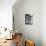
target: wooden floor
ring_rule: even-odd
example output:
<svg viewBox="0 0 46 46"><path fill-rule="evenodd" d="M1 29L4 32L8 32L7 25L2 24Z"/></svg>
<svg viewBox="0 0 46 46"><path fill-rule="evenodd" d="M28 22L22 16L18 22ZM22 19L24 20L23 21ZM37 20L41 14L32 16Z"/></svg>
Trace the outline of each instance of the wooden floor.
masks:
<svg viewBox="0 0 46 46"><path fill-rule="evenodd" d="M15 39L11 40L6 40L6 42L2 43L0 46L16 46L15 43Z"/></svg>

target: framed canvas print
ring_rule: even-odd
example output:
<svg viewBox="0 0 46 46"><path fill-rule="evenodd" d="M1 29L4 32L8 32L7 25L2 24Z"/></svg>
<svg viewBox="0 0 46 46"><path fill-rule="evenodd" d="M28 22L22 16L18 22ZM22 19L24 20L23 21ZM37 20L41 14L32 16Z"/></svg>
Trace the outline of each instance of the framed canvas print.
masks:
<svg viewBox="0 0 46 46"><path fill-rule="evenodd" d="M29 14L25 14L25 24L30 24L31 26L33 22L32 18L32 15Z"/></svg>

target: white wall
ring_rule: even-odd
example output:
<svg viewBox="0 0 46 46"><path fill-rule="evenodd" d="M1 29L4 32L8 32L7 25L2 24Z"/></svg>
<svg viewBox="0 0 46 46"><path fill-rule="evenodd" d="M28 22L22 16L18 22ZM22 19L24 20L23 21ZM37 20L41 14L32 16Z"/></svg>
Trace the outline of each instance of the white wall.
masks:
<svg viewBox="0 0 46 46"><path fill-rule="evenodd" d="M37 46L42 46L40 45L41 43L41 36L40 31L41 33L40 26L40 14L41 6L40 2L42 1L38 0L23 0L23 2L16 8L14 13L15 19L15 28L19 31L17 32L22 32L25 38L28 37L26 38L31 39L35 41L36 45ZM33 14L33 24L31 25L25 25L25 14Z"/></svg>
<svg viewBox="0 0 46 46"><path fill-rule="evenodd" d="M46 0L42 0L41 3L41 15L40 19L41 27L41 36L42 40L41 38L42 42L42 46L46 46Z"/></svg>
<svg viewBox="0 0 46 46"><path fill-rule="evenodd" d="M0 0L0 27L6 27L10 29L12 28L12 7L16 1L17 0Z"/></svg>

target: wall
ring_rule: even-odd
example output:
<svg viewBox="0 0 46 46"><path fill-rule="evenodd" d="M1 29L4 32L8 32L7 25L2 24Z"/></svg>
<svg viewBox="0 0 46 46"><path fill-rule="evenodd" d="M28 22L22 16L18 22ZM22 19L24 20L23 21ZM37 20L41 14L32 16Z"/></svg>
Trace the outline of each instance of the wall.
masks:
<svg viewBox="0 0 46 46"><path fill-rule="evenodd" d="M12 28L12 8L13 4L17 1L15 0L0 0L0 27L6 27L10 29Z"/></svg>
<svg viewBox="0 0 46 46"><path fill-rule="evenodd" d="M41 14L40 19L41 31L41 36L42 46L46 46L46 0L42 0L41 3Z"/></svg>
<svg viewBox="0 0 46 46"><path fill-rule="evenodd" d="M39 0L23 0L23 2L14 10L14 14L15 18L14 17L15 21L15 29L19 30L18 31L18 32L22 32L23 33L23 37L26 39L27 37L27 39L31 39L35 41L36 46L41 46L41 36L40 31L41 33L40 28L40 18L39 20L41 13L40 15L41 6L40 2L42 1ZM31 25L26 25L25 22L25 14L33 14L33 24Z"/></svg>

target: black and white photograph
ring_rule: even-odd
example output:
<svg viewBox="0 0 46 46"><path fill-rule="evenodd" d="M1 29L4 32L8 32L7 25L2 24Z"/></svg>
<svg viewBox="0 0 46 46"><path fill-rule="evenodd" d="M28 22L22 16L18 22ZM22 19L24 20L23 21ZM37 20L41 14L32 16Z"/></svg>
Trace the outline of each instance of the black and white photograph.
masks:
<svg viewBox="0 0 46 46"><path fill-rule="evenodd" d="M33 17L29 14L25 14L25 24L29 24L32 25L33 19L32 21Z"/></svg>

